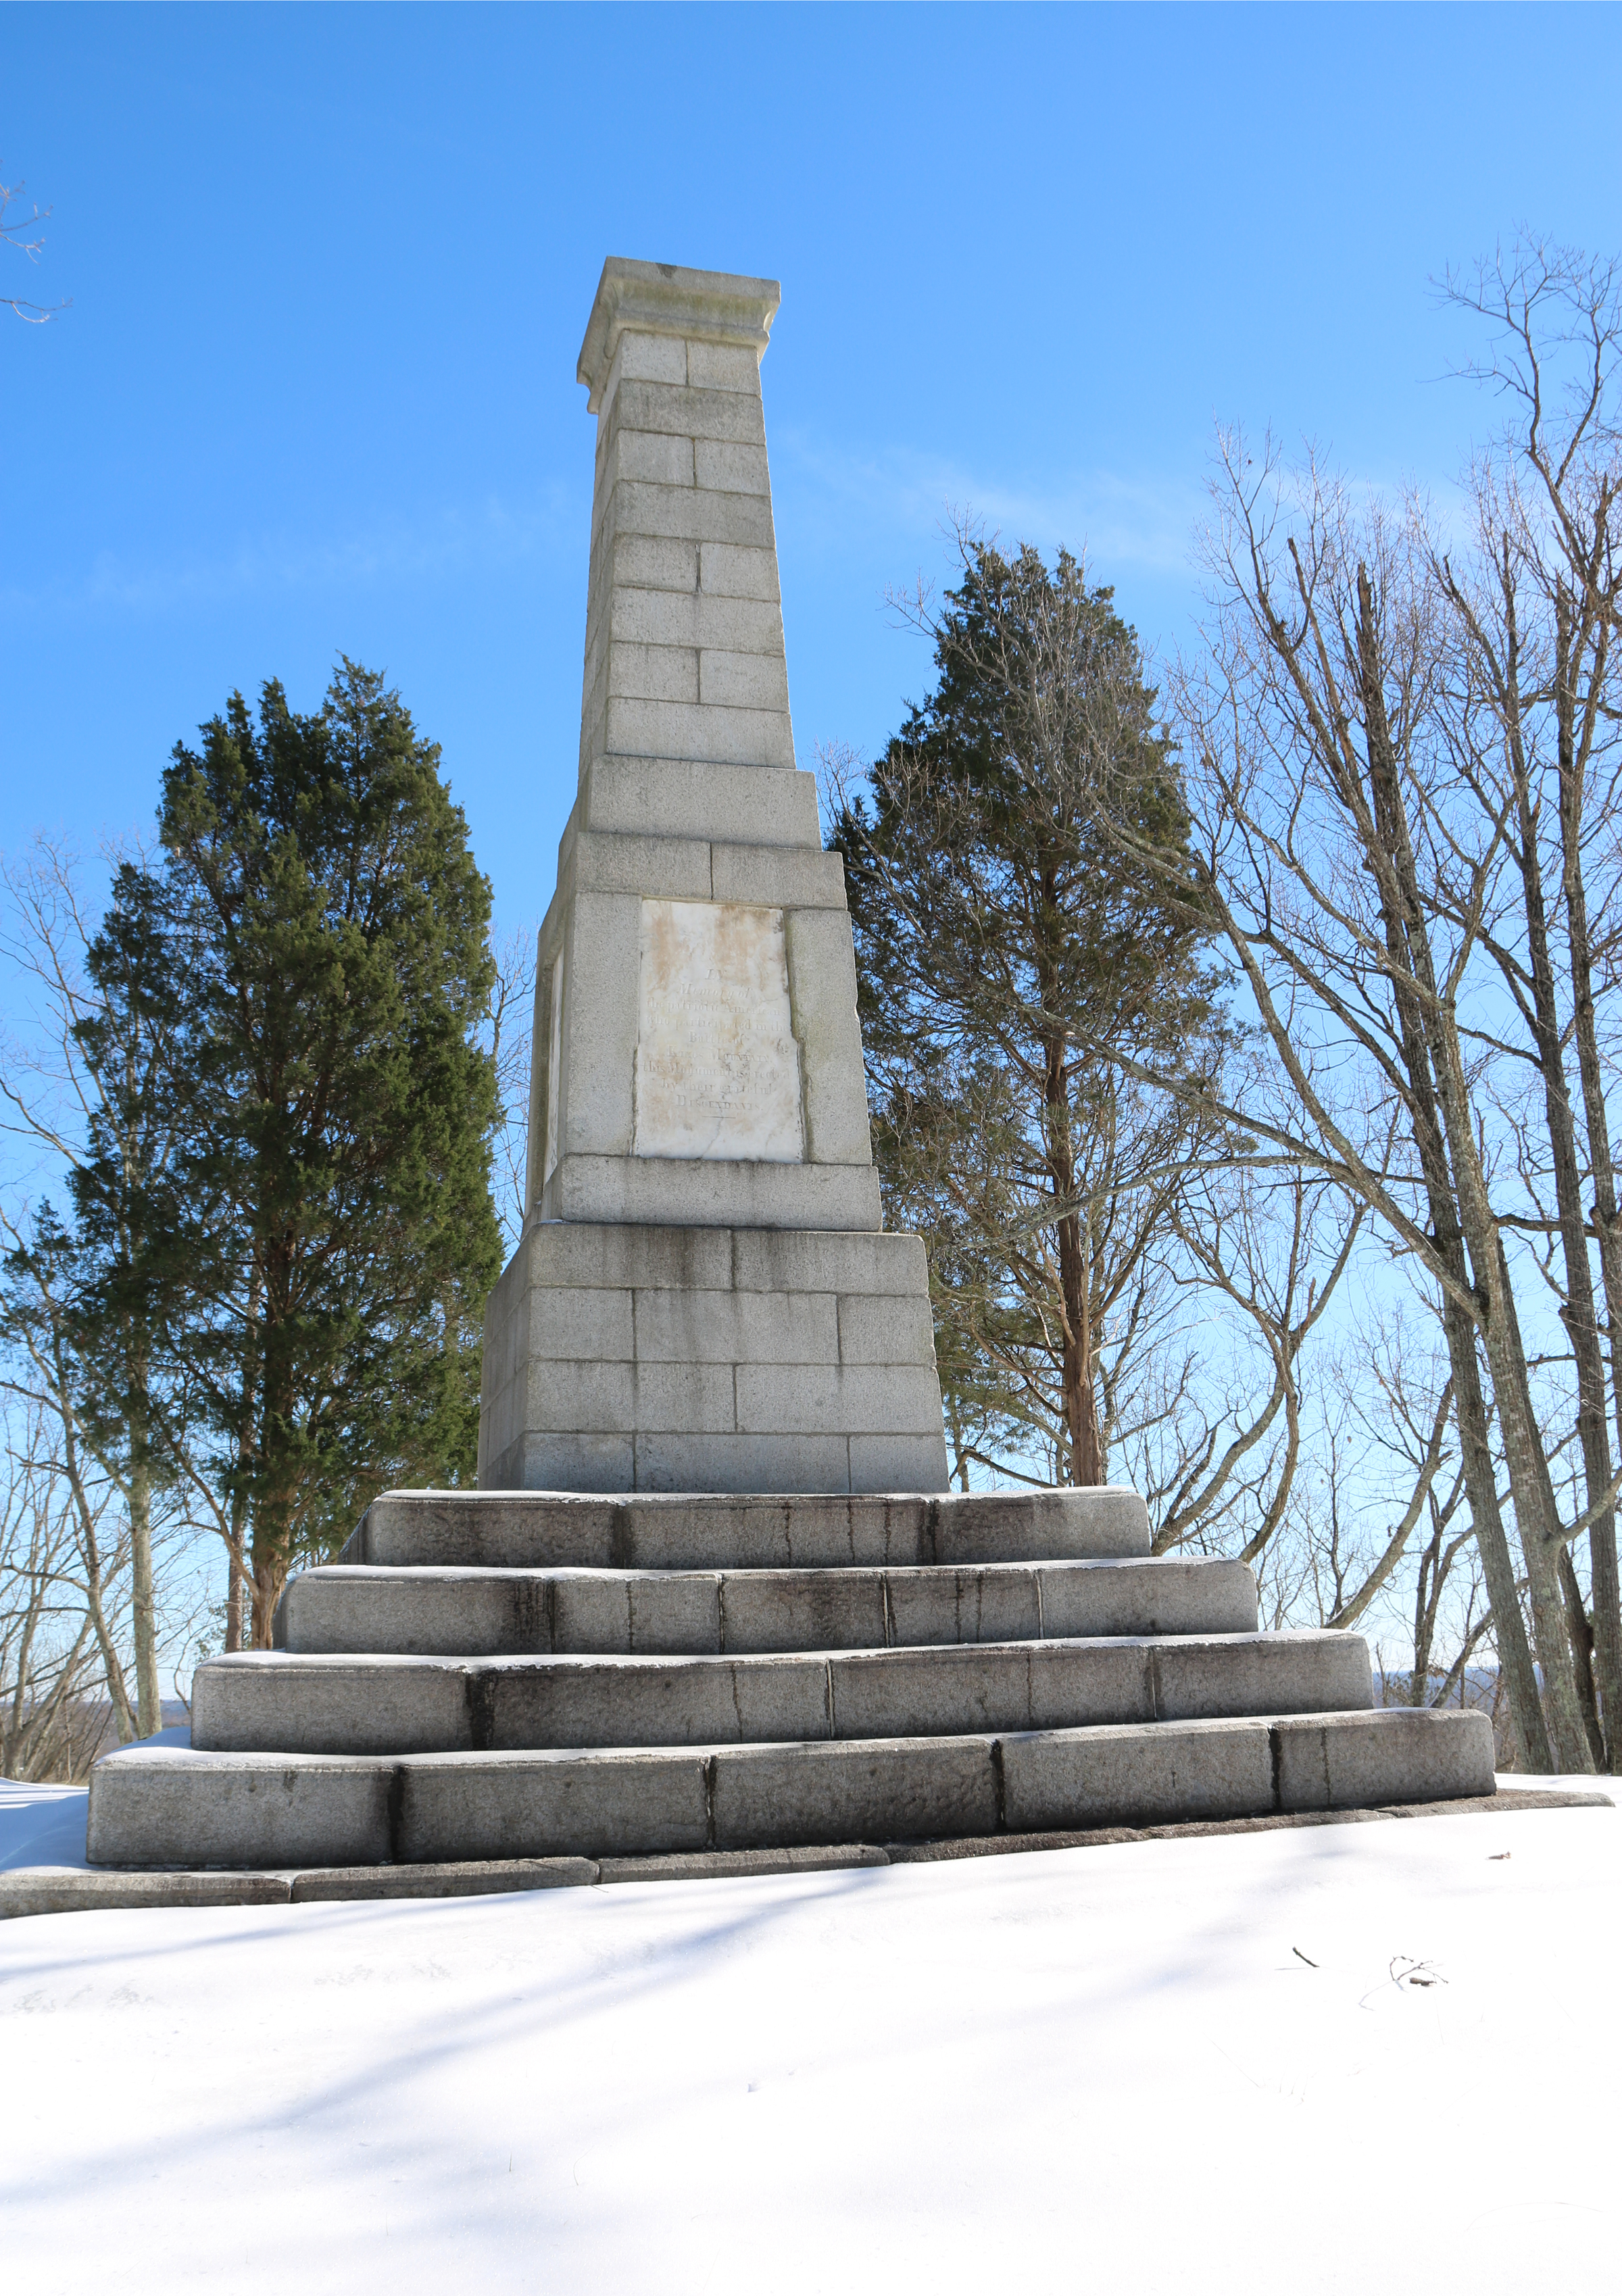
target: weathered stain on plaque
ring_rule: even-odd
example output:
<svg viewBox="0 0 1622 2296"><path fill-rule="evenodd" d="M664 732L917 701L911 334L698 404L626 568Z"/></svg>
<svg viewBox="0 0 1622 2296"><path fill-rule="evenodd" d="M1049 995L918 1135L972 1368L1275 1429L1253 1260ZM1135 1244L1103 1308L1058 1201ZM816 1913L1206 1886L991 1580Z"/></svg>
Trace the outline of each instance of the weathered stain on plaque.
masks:
<svg viewBox="0 0 1622 2296"><path fill-rule="evenodd" d="M634 1153L647 1157L798 1161L803 1157L799 1049L792 1033L783 914L781 909L646 898L642 903L638 1039L636 1052Z"/></svg>

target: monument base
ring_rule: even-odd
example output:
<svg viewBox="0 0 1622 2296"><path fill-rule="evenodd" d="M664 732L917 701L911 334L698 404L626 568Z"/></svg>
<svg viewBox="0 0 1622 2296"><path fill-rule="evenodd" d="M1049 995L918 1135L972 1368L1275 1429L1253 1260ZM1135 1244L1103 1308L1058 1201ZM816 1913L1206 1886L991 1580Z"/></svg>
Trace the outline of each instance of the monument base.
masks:
<svg viewBox="0 0 1622 2296"><path fill-rule="evenodd" d="M948 1478L923 1243L917 1236L871 1231L559 1221L531 1223L487 1309L480 1488L593 1492L859 1493L945 1490ZM737 1167L696 1165L678 1169L736 1184Z"/></svg>
<svg viewBox="0 0 1622 2296"><path fill-rule="evenodd" d="M1459 1800L1494 1792L1494 1733L1483 1713L1373 1708L1368 1647L1355 1634L1259 1632L1254 1574L1237 1562L1151 1557L1146 1511L1132 1492L1111 1489L975 1495L807 1496L394 1493L375 1502L340 1562L292 1582L277 1622L284 1648L208 1660L194 1676L192 1750L136 1745L103 1759L92 1773L87 1854L94 1864L129 1868L394 1866L970 1839Z"/></svg>

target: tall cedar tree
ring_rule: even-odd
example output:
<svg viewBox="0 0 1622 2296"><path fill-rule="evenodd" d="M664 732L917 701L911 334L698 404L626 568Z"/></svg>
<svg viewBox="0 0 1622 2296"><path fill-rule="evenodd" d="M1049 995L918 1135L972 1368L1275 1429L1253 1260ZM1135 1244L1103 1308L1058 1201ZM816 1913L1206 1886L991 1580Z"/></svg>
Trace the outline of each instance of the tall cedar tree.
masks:
<svg viewBox="0 0 1622 2296"><path fill-rule="evenodd" d="M1220 1065L1226 1030L1204 914L1122 860L1096 825L1100 796L1128 809L1146 840L1176 849L1187 831L1176 767L1157 720L1135 636L1066 552L1050 569L1029 545L1011 556L968 541L961 583L931 622L938 683L872 770L869 793L841 803L830 841L846 862L879 1162L893 1218L918 1222L928 1244L949 1423L984 1431L980 1446L959 1440L959 1465L1025 1430L1047 1439L1062 1479L1084 1485L1106 1479L1111 1407L1106 1327L1132 1324L1160 1229L1197 1144L1172 1097L1143 1095L1107 1059L1077 1049L1078 1016L1120 1049L1190 1065Z"/></svg>
<svg viewBox="0 0 1622 2296"><path fill-rule="evenodd" d="M185 1059L170 1077L183 1144L169 1250L169 1344L205 1383L218 1477L251 1542L251 1641L268 1646L276 1603L293 1561L330 1552L366 1499L387 1480L465 1480L475 1472L482 1308L500 1261L489 1172L498 1096L492 1061L474 1039L491 983L488 886L469 853L465 820L440 776L439 746L419 739L398 693L345 658L317 714L292 712L279 683L263 687L256 725L240 693L203 728L198 750L177 744L164 781L160 829L165 860L155 880L121 886L110 932L138 894L161 911L175 996L188 1015Z"/></svg>

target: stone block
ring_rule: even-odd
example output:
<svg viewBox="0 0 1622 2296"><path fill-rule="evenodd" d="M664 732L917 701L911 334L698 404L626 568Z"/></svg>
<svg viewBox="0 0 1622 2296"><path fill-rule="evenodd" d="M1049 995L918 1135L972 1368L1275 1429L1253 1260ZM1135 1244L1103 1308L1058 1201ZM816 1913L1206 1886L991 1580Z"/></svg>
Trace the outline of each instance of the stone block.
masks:
<svg viewBox="0 0 1622 2296"><path fill-rule="evenodd" d="M600 548L627 534L775 550L775 539L769 494L714 490L708 483L677 485L635 481L622 475L614 488L593 543Z"/></svg>
<svg viewBox="0 0 1622 2296"><path fill-rule="evenodd" d="M943 1432L918 1434L853 1435L850 1439L850 1488L860 1493L945 1491L950 1479Z"/></svg>
<svg viewBox="0 0 1622 2296"><path fill-rule="evenodd" d="M787 711L789 705L786 665L780 651L731 652L707 647L699 653L698 698L704 704L756 711Z"/></svg>
<svg viewBox="0 0 1622 2296"><path fill-rule="evenodd" d="M287 1876L268 1873L85 1871L63 1866L0 1871L0 1919L66 1912L285 1904L293 1892Z"/></svg>
<svg viewBox="0 0 1622 2296"><path fill-rule="evenodd" d="M1396 1707L1329 1717L1280 1720L1273 1725L1272 1740L1277 1757L1280 1807L1286 1811L1366 1807L1488 1795L1495 1791L1494 1737L1489 1717L1476 1710Z"/></svg>
<svg viewBox="0 0 1622 2296"><path fill-rule="evenodd" d="M680 338L628 329L620 335L605 390L605 407L610 392L618 385L630 381L649 381L680 388L687 384L688 367L687 346Z"/></svg>
<svg viewBox="0 0 1622 2296"><path fill-rule="evenodd" d="M564 1652L685 1655L719 1653L721 1649L721 1573L674 1570L667 1572L577 1572L559 1574L553 1579L553 1647Z"/></svg>
<svg viewBox="0 0 1622 2296"><path fill-rule="evenodd" d="M934 1372L904 1365L836 1366L738 1365L736 1374L738 1429L742 1432L774 1431L814 1433L918 1433L939 1420L941 1394Z"/></svg>
<svg viewBox="0 0 1622 2296"><path fill-rule="evenodd" d="M689 541L622 533L617 535L607 554L601 582L605 598L619 587L679 593L696 591L700 586L701 545Z"/></svg>
<svg viewBox="0 0 1622 2296"><path fill-rule="evenodd" d="M899 1648L830 1658L834 1734L842 1738L950 1736L973 1731L1027 1731L1152 1718L1146 1652L1139 1644L1105 1642L1091 1645L1056 1646L1032 1643L973 1647Z"/></svg>
<svg viewBox="0 0 1622 2296"><path fill-rule="evenodd" d="M585 775L582 792L584 818L590 829L610 832L634 832L821 851L814 775L776 767L663 757L604 756L595 758Z"/></svg>
<svg viewBox="0 0 1622 2296"><path fill-rule="evenodd" d="M684 1751L595 1754L533 1752L422 1757L399 1766L402 1785L398 1856L408 1861L637 1854L643 1851L703 1849L708 1838L705 1759Z"/></svg>
<svg viewBox="0 0 1622 2296"><path fill-rule="evenodd" d="M277 1646L297 1653L325 1652L469 1657L549 1652L555 1645L555 1612L564 1601L561 1590L580 1582L567 1574L549 1578L537 1571L426 1567L411 1570L327 1564L303 1572L290 1581L277 1611ZM608 1587L616 1594L619 1620L624 1628L626 1580L615 1575L604 1581L586 1573L584 1584ZM597 1648L613 1650L626 1645L606 1639Z"/></svg>
<svg viewBox="0 0 1622 2296"><path fill-rule="evenodd" d="M605 490L626 482L643 482L668 488L692 488L695 483L695 447L692 439L611 425L604 449L598 486Z"/></svg>
<svg viewBox="0 0 1622 2296"><path fill-rule="evenodd" d="M1147 1556L1150 1544L1147 1507L1138 1493L1118 1486L976 1494L944 1493L934 1502L932 1561L953 1564L1078 1560L1113 1556Z"/></svg>
<svg viewBox="0 0 1622 2296"><path fill-rule="evenodd" d="M578 1289L553 1286L534 1286L528 1294L527 1349L531 1360L574 1362L632 1361L636 1353L631 1293L622 1290Z"/></svg>
<svg viewBox="0 0 1622 2296"><path fill-rule="evenodd" d="M572 873L573 889L578 891L630 893L646 898L709 899L712 891L711 848L708 841L579 832L573 836L564 865Z"/></svg>
<svg viewBox="0 0 1622 2296"><path fill-rule="evenodd" d="M780 587L775 548L745 546L720 542L706 542L697 545L700 587L706 593L780 603Z"/></svg>
<svg viewBox="0 0 1622 2296"><path fill-rule="evenodd" d="M527 1431L493 1456L490 1488L597 1492L628 1492L635 1488L635 1439L632 1434Z"/></svg>
<svg viewBox="0 0 1622 2296"><path fill-rule="evenodd" d="M853 1293L841 1298L838 1304L838 1358L844 1365L908 1365L934 1370L935 1362L932 1315L927 1300Z"/></svg>
<svg viewBox="0 0 1622 2296"><path fill-rule="evenodd" d="M856 1013L856 984L851 929L844 914L827 909L790 911L786 922L791 992L796 1030L803 1046L806 1136L812 1161L858 1165L871 1160L871 1146L860 1037Z"/></svg>
<svg viewBox="0 0 1622 2296"><path fill-rule="evenodd" d="M1262 1721L1223 1721L1111 1726L1006 1736L1000 1745L1005 1821L1009 1832L1026 1832L1262 1815L1273 1807L1272 1760L1267 1726Z"/></svg>
<svg viewBox="0 0 1622 2296"><path fill-rule="evenodd" d="M635 1882L740 1878L757 1875L799 1874L885 1866L890 1862L885 1851L869 1844L825 1845L765 1849L712 1850L629 1859L598 1860L596 1870L600 1882L605 1886Z"/></svg>
<svg viewBox="0 0 1622 2296"><path fill-rule="evenodd" d="M209 1754L187 1749L135 1744L103 1757L92 1769L89 1785L86 1856L92 1865L141 1868L192 1865L260 1869L301 1866L386 1862L391 1857L390 1796L395 1765L365 1758L302 1758L275 1753Z"/></svg>
<svg viewBox="0 0 1622 2296"><path fill-rule="evenodd" d="M595 1885L600 1874L595 1860L564 1857L512 1860L482 1859L383 1867L341 1867L301 1873L293 1878L290 1894L294 1903L451 1897L530 1891L541 1889Z"/></svg>
<svg viewBox="0 0 1622 2296"><path fill-rule="evenodd" d="M638 1022L637 1001L641 901L631 895L577 892L565 939L558 1136L565 1155L622 1156L630 1150L632 1125L632 1069Z"/></svg>
<svg viewBox="0 0 1622 2296"><path fill-rule="evenodd" d="M684 1292L664 1290L637 1294L634 1340L639 1363L702 1364L838 1362L839 1335L833 1296L703 1292Z"/></svg>
<svg viewBox="0 0 1622 2296"><path fill-rule="evenodd" d="M694 442L694 461L696 486L703 490L770 497L770 479L766 447L732 444L700 439Z"/></svg>
<svg viewBox="0 0 1622 2296"><path fill-rule="evenodd" d="M514 1265L523 1261L527 1283L647 1290L663 1288L698 1292L725 1290L732 1282L732 1237L725 1228L651 1225L627 1226L552 1221L534 1224L527 1230Z"/></svg>
<svg viewBox="0 0 1622 2296"><path fill-rule="evenodd" d="M1367 1644L1360 1636L1330 1631L1307 1631L1250 1634L1163 1643L1154 1648L1156 1712L1162 1719L1185 1719L1364 1709L1371 1705L1372 1693Z"/></svg>
<svg viewBox="0 0 1622 2296"><path fill-rule="evenodd" d="M1105 1560L1041 1566L1035 1572L1044 1632L1056 1636L1113 1635L1253 1634L1258 1627L1255 1574L1245 1564L1217 1560L1182 1560L1165 1556L1143 1561Z"/></svg>
<svg viewBox="0 0 1622 2296"><path fill-rule="evenodd" d="M735 1431L733 1371L729 1364L654 1361L638 1363L633 1423L638 1432L729 1433Z"/></svg>
<svg viewBox="0 0 1622 2296"><path fill-rule="evenodd" d="M613 601L612 635L614 641L671 648L707 649L751 660L770 657L781 665L785 651L781 608L775 603L666 589L617 587ZM775 699L775 690L732 693L703 690L701 698L770 708L786 707L786 679L780 679L783 701Z"/></svg>
<svg viewBox="0 0 1622 2296"><path fill-rule="evenodd" d="M851 1293L868 1292L927 1299L927 1269L924 1244L918 1236L884 1232L875 1228L861 1232L829 1233L766 1229L736 1234L733 1244L733 1281L739 1291Z"/></svg>
<svg viewBox="0 0 1622 2296"><path fill-rule="evenodd" d="M531 1361L524 1389L524 1431L526 1434L623 1434L635 1425L636 1374L631 1362L541 1362Z"/></svg>
<svg viewBox="0 0 1622 2296"><path fill-rule="evenodd" d="M699 656L692 649L671 645L630 644L614 641L609 646L608 692L611 708L616 699L624 698L641 702L693 704L699 701Z"/></svg>
<svg viewBox="0 0 1622 2296"><path fill-rule="evenodd" d="M567 1153L556 1172L556 1212L568 1222L729 1227L777 1226L850 1231L879 1225L880 1209L877 1175L870 1167L739 1162Z"/></svg>
<svg viewBox="0 0 1622 2296"><path fill-rule="evenodd" d="M735 388L671 387L667 382L622 381L617 397L617 418L622 428L646 432L667 432L692 439L720 440L764 448L765 438L762 405L758 391L740 391Z"/></svg>
<svg viewBox="0 0 1622 2296"><path fill-rule="evenodd" d="M711 881L715 898L788 908L814 908L846 912L844 871L839 855L789 847L775 847L716 842L711 849Z"/></svg>
<svg viewBox="0 0 1622 2296"><path fill-rule="evenodd" d="M786 710L641 700L611 694L603 717L603 747L606 752L685 758L696 761L728 763L780 768L795 766L792 728Z"/></svg>
<svg viewBox="0 0 1622 2296"><path fill-rule="evenodd" d="M470 1742L467 1685L460 1670L437 1659L385 1655L316 1654L253 1652L208 1660L194 1670L191 1738L193 1750L207 1753L266 1752L383 1756L454 1748Z"/></svg>
<svg viewBox="0 0 1622 2296"><path fill-rule="evenodd" d="M588 1568L606 1566L617 1559L612 1552L623 1506L613 1500L553 1487L542 1492L523 1491L388 1491L375 1499L339 1557L340 1562L386 1567L524 1568Z"/></svg>
<svg viewBox="0 0 1622 2296"><path fill-rule="evenodd" d="M827 1668L820 1659L795 1655L727 1660L714 1657L625 1658L568 1657L487 1665L475 1677L486 1734L482 1742L495 1751L541 1748L641 1748L826 1738L829 1734Z"/></svg>
<svg viewBox="0 0 1622 2296"><path fill-rule="evenodd" d="M885 1575L891 1630L886 1639L897 1645L969 1644L1027 1640L1042 1633L1038 1570L1032 1567L1004 1565L969 1569L894 1569Z"/></svg>
<svg viewBox="0 0 1622 2296"><path fill-rule="evenodd" d="M695 386L760 397L759 355L750 347L693 340L687 343L688 381Z"/></svg>
<svg viewBox="0 0 1622 2296"><path fill-rule="evenodd" d="M694 441L690 439L671 439L660 431L638 431L610 424L597 473L597 499L604 501L625 484L692 489L694 483Z"/></svg>
<svg viewBox="0 0 1622 2296"><path fill-rule="evenodd" d="M876 1742L727 1748L715 1754L713 1767L713 1839L718 1849L993 1833L997 1824L996 1784L986 1740L946 1738L914 1743Z"/></svg>
<svg viewBox="0 0 1622 2296"><path fill-rule="evenodd" d="M718 1577L720 1645L725 1650L748 1652L884 1648L888 1637L885 1573L876 1570L824 1570L722 1573Z"/></svg>
<svg viewBox="0 0 1622 2296"><path fill-rule="evenodd" d="M845 1493L850 1488L848 1444L843 1437L825 1435L688 1434L675 1431L637 1436L635 1487L638 1493L658 1494L704 1490L726 1493Z"/></svg>

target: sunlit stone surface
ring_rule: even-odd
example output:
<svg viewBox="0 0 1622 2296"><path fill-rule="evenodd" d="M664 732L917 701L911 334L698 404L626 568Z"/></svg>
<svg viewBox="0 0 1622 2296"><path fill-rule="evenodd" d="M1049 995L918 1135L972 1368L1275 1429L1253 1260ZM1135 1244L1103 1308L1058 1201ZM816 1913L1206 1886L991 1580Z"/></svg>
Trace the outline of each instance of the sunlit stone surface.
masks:
<svg viewBox="0 0 1622 2296"><path fill-rule="evenodd" d="M642 902L634 1151L639 1156L796 1162L803 1156L799 1051L793 1034L782 909L726 904L646 899Z"/></svg>

